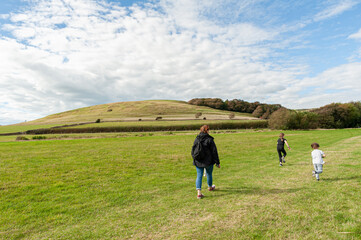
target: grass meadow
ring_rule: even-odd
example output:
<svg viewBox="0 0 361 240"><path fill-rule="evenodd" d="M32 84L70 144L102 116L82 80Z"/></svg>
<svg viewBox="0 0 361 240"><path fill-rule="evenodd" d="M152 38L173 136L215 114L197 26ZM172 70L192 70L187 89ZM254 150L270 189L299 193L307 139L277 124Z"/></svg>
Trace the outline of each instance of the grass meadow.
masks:
<svg viewBox="0 0 361 240"><path fill-rule="evenodd" d="M0 126L0 134L9 133L20 132L24 132L28 130L31 130L45 128L49 128L57 126L59 126L59 124L48 124L43 125L12 125Z"/></svg>
<svg viewBox="0 0 361 240"><path fill-rule="evenodd" d="M21 125L48 124L66 124L88 122L94 122L98 119L105 121L136 120L140 118L143 120L155 120L156 117L161 117L164 119L182 120L187 119L193 119L196 113L202 113L201 118L205 117L208 119L228 119L228 115L231 113L235 114L235 118L254 118L252 114L226 111L214 109L209 107L192 105L182 101L164 100L149 100L147 101L123 102L104 104L81 108L73 110L50 115L40 119L23 123Z"/></svg>
<svg viewBox="0 0 361 240"><path fill-rule="evenodd" d="M165 121L157 122L159 121L136 122L125 122L103 123L82 125L78 127L67 127L47 129L42 129L30 130L25 133L30 134L54 134L65 133L69 134L74 133L93 133L116 132L147 132L154 131L152 132L161 131L181 131L198 130L200 125L207 124L213 129L219 130L230 129L254 129L265 128L268 126L268 122L264 120L228 120L218 121L220 120L206 121L192 120L190 121Z"/></svg>
<svg viewBox="0 0 361 240"><path fill-rule="evenodd" d="M141 121L135 122L137 121L121 122L106 122L94 123L76 126L66 127L63 128L90 128L113 127L128 127L141 126L143 127L160 126L164 127L181 126L195 125L199 126L203 124L211 125L214 124L224 124L233 123L235 124L249 122L265 122L265 120L204 120L198 119L200 120L192 120L170 121L165 120L151 121Z"/></svg>
<svg viewBox="0 0 361 240"><path fill-rule="evenodd" d="M214 182L218 189L213 192L204 191L205 198L201 200L196 199L195 182L196 172L191 160L190 151L196 132L192 134L127 136L119 138L109 138L7 142L0 142L0 239L316 239L361 239L361 190L361 129L346 129L342 130L285 131L291 147L284 167L279 167L276 146L278 131L255 131L247 130L230 133L225 132L211 133L215 138L221 161L221 169L214 169ZM311 174L310 144L316 140L327 155L321 181L317 183ZM204 178L203 187L207 186Z"/></svg>

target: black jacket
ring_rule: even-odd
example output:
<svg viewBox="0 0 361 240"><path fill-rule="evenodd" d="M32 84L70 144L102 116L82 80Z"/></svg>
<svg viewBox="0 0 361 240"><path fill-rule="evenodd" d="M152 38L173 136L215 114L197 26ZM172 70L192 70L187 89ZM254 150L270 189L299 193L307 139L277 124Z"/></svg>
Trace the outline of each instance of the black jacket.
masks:
<svg viewBox="0 0 361 240"><path fill-rule="evenodd" d="M207 167L214 164L220 164L220 163L216 146L214 142L213 137L208 134L204 133L200 133L196 138L194 142L194 145L197 141L201 141L205 155L204 159L202 159L202 161L193 160L193 165L197 166L198 167Z"/></svg>

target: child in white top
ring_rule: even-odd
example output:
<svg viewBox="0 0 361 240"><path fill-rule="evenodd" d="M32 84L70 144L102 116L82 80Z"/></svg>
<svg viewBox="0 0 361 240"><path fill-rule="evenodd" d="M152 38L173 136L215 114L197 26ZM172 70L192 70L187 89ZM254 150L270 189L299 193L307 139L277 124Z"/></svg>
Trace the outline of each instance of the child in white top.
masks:
<svg viewBox="0 0 361 240"><path fill-rule="evenodd" d="M317 181L319 181L319 173L320 175L323 171L323 164L325 163L323 160L324 156L325 158L326 156L323 151L319 150L319 144L317 143L312 143L311 146L314 149L311 154L312 156L312 164L314 165L314 169L315 169L312 173L313 176L316 176Z"/></svg>

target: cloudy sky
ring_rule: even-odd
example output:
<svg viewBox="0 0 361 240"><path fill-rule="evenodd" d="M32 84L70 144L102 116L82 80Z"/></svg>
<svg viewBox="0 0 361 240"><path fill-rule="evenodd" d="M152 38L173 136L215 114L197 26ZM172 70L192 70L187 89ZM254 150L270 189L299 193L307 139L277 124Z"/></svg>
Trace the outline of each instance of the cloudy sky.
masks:
<svg viewBox="0 0 361 240"><path fill-rule="evenodd" d="M224 99L239 99L281 104L290 108L306 108L317 107L333 102L344 102L361 100L361 0L355 0L296 0L154 0L148 1L106 0L0 0L0 124L8 124L34 119L58 112L91 105L122 101L153 99L168 99L187 100L198 97L218 97Z"/></svg>

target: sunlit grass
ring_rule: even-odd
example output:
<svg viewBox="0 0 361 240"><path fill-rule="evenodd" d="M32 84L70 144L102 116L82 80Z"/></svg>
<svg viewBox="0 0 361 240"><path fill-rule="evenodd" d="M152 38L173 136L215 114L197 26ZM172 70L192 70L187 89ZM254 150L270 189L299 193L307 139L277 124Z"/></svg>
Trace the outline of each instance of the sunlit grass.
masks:
<svg viewBox="0 0 361 240"><path fill-rule="evenodd" d="M44 128L50 128L55 126L59 126L59 124L47 124L43 125L12 125L0 126L0 134L5 133L22 132L26 132L24 131L30 130Z"/></svg>
<svg viewBox="0 0 361 240"><path fill-rule="evenodd" d="M122 102L98 105L77 109L55 114L36 120L25 123L25 125L34 124L63 124L87 122L94 122L98 119L105 121L114 121L128 119L136 120L141 119L155 120L155 118L160 116L164 118L183 119L191 119L195 117L195 113L202 113L202 119L204 116L214 118L227 118L230 113L229 111L224 111L202 106L197 106L188 104L182 101L154 100L150 100L148 101ZM252 117L252 115L248 113L235 113L235 117Z"/></svg>
<svg viewBox="0 0 361 240"><path fill-rule="evenodd" d="M195 182L196 173L189 154L195 135L133 136L118 138L0 143L0 238L7 239L153 239L252 239L256 238L273 239L358 239L361 233L360 211L360 160L361 129L319 131L287 131L286 136L292 148L283 168L278 167L278 158L275 148L278 132L271 131L257 132L252 130L235 133L220 132L214 135L221 160L221 169L215 169L214 180L218 190L214 192L204 192L206 196L203 200L196 199ZM316 140L328 156L320 182L316 182L311 176L310 143Z"/></svg>

